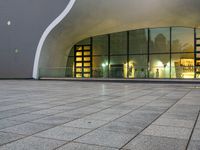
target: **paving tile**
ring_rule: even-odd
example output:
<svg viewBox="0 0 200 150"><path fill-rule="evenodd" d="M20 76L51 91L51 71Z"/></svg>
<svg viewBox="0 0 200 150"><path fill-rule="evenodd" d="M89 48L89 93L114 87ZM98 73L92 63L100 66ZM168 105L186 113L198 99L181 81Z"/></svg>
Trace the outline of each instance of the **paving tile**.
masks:
<svg viewBox="0 0 200 150"><path fill-rule="evenodd" d="M117 121L124 122L135 123L136 125L139 124L142 126L145 126L151 123L155 118L156 117L147 117L149 118L146 117L145 119L141 117L134 117L131 115L127 115L122 117L116 120L119 120Z"/></svg>
<svg viewBox="0 0 200 150"><path fill-rule="evenodd" d="M64 124L64 126L73 127L79 128L94 129L99 127L107 123L107 121L97 120L91 119L87 119L83 118L81 119L80 119Z"/></svg>
<svg viewBox="0 0 200 150"><path fill-rule="evenodd" d="M74 120L74 118L66 117L59 116L57 115L53 115L55 116L51 116L44 118L32 121L32 122L37 123L49 124L54 125L58 125L63 124L67 122L69 122L73 120Z"/></svg>
<svg viewBox="0 0 200 150"><path fill-rule="evenodd" d="M6 143L14 141L24 137L24 136L17 134L10 133L0 132L0 145L6 144Z"/></svg>
<svg viewBox="0 0 200 150"><path fill-rule="evenodd" d="M188 148L188 150L200 150L200 141L199 141L194 140L190 141Z"/></svg>
<svg viewBox="0 0 200 150"><path fill-rule="evenodd" d="M162 118L162 117L158 119L154 122L153 123L153 124L158 125L170 126L179 127L189 128L193 128L195 121L193 120L186 120L174 119Z"/></svg>
<svg viewBox="0 0 200 150"><path fill-rule="evenodd" d="M79 108L73 111L78 111L78 112L86 115L98 112L99 110L100 112L100 107L99 109L91 107L88 107L93 105L88 105L90 106Z"/></svg>
<svg viewBox="0 0 200 150"><path fill-rule="evenodd" d="M125 110L121 109L122 110L118 109L113 109L111 106L111 108L101 111L101 113L110 114L117 114L121 115L129 113L131 111L133 110L131 110L123 109Z"/></svg>
<svg viewBox="0 0 200 150"><path fill-rule="evenodd" d="M76 110L68 111L70 112L65 112L57 114L57 116L65 117L74 118L81 118L86 116L91 113L84 112L80 112L77 108Z"/></svg>
<svg viewBox="0 0 200 150"><path fill-rule="evenodd" d="M31 105L30 104L24 103L18 103L20 104L15 104L1 107L0 105L0 111L12 110L13 109L26 107Z"/></svg>
<svg viewBox="0 0 200 150"><path fill-rule="evenodd" d="M176 119L183 120L196 120L197 114L193 114L181 113L164 113L166 114L162 115L162 118Z"/></svg>
<svg viewBox="0 0 200 150"><path fill-rule="evenodd" d="M185 149L187 145L187 140L180 139L168 138L152 136L139 135L139 136L134 139L125 146L124 149L129 150L185 150Z"/></svg>
<svg viewBox="0 0 200 150"><path fill-rule="evenodd" d="M200 115L199 117L196 124L196 128L200 129Z"/></svg>
<svg viewBox="0 0 200 150"><path fill-rule="evenodd" d="M59 111L64 112L65 111L69 111L73 110L77 108L77 106L73 106L63 105L62 106L58 106L51 108L49 108L53 111ZM69 105L70 105L70 104L69 103Z"/></svg>
<svg viewBox="0 0 200 150"><path fill-rule="evenodd" d="M7 128L0 130L0 131L7 132L15 133L20 134L27 135L31 135L35 133L39 132L43 130L45 130L49 128L50 128L54 127L51 125L43 124L29 123L30 122L22 124Z"/></svg>
<svg viewBox="0 0 200 150"><path fill-rule="evenodd" d="M173 113L182 113L193 114L197 114L200 108L198 105L189 105L176 103L178 104L175 105L171 108L170 109L168 112Z"/></svg>
<svg viewBox="0 0 200 150"><path fill-rule="evenodd" d="M192 140L200 141L200 129L196 129L198 128L194 129L193 135L192 136Z"/></svg>
<svg viewBox="0 0 200 150"><path fill-rule="evenodd" d="M84 118L91 119L100 120L107 121L111 121L116 119L120 117L120 116L124 116L121 114L110 114L104 113L98 112L100 113L93 114L86 117Z"/></svg>
<svg viewBox="0 0 200 150"><path fill-rule="evenodd" d="M111 102L107 101L109 102L104 102L92 105L92 106L96 107L101 108L103 109L104 107L104 109L109 108L118 104L120 102Z"/></svg>
<svg viewBox="0 0 200 150"><path fill-rule="evenodd" d="M24 122L30 121L40 118L47 116L45 115L41 115L27 114L21 114L23 115L19 115L14 117L7 118L8 120L12 120Z"/></svg>
<svg viewBox="0 0 200 150"><path fill-rule="evenodd" d="M137 119L148 120L153 120L157 118L160 114L160 113L146 111L142 111L139 110L135 111L129 114L133 119Z"/></svg>
<svg viewBox="0 0 200 150"><path fill-rule="evenodd" d="M157 102L153 102L145 106L151 107L155 107L164 108L162 109L167 108L168 108L174 104L174 102L169 102L169 99L165 99L160 102L156 101Z"/></svg>
<svg viewBox="0 0 200 150"><path fill-rule="evenodd" d="M0 129L1 129L13 126L20 124L21 124L24 122L14 121L6 119L1 119L0 122Z"/></svg>
<svg viewBox="0 0 200 150"><path fill-rule="evenodd" d="M77 143L71 143L67 144L57 149L58 150L118 150L114 148L113 148L98 146L85 144Z"/></svg>
<svg viewBox="0 0 200 150"><path fill-rule="evenodd" d="M123 103L122 104L115 106L114 106L110 108L115 109L119 111L123 110L130 111L128 110L132 111L138 108L140 106L136 105L130 105Z"/></svg>
<svg viewBox="0 0 200 150"><path fill-rule="evenodd" d="M16 104L20 104L20 102L14 101L16 102L10 101L2 101L1 103L0 101L0 106L6 106Z"/></svg>
<svg viewBox="0 0 200 150"><path fill-rule="evenodd" d="M24 107L23 108L19 108L3 111L0 113L0 119L4 119L10 117L11 117L22 114L26 113L30 113L30 112L38 110L39 109L36 109L32 107Z"/></svg>
<svg viewBox="0 0 200 150"><path fill-rule="evenodd" d="M36 111L31 113L31 114L38 115L44 115L42 114L47 115L52 115L63 112L62 110L55 110L52 108L53 109L48 109Z"/></svg>
<svg viewBox="0 0 200 150"><path fill-rule="evenodd" d="M193 130L188 128L173 127L167 126L162 126L152 125L150 126L144 130L141 134L146 135L158 136L163 137L175 138L182 139L189 139L191 131Z"/></svg>
<svg viewBox="0 0 200 150"><path fill-rule="evenodd" d="M161 113L165 111L168 107L158 106L151 106L145 105L147 106L142 106L144 107L140 108L141 111L152 112L156 112Z"/></svg>
<svg viewBox="0 0 200 150"><path fill-rule="evenodd" d="M1 148L0 146L0 150L52 150L66 143L62 141L60 141L49 139L34 137L27 137L29 138L25 138L11 143L3 146Z"/></svg>
<svg viewBox="0 0 200 150"><path fill-rule="evenodd" d="M134 135L135 135L140 132L143 128L138 126L134 126L133 124L126 122L119 122L116 121L112 122L100 128L103 130L112 131L122 133L128 133Z"/></svg>
<svg viewBox="0 0 200 150"><path fill-rule="evenodd" d="M2 134L0 138L3 143L11 140L9 144L2 146L6 149L50 149L55 147L48 144L52 144L51 139L64 140L66 145L62 146L62 149L109 149L109 147L114 147L118 149L134 137L138 131L150 125L143 133L147 133L134 138L129 144L135 148L141 149L145 149L145 145L149 145L147 149L180 149L185 146L185 142L188 138L191 132L191 128L197 116L200 106L199 94L200 90L193 85L173 84L155 84L135 83L131 84L127 83L79 82L58 82L28 81L24 80L16 81L8 81L4 80L0 82L0 111L0 129ZM200 122L198 120L189 148L199 149L199 136ZM15 138L18 139L18 134L30 135L32 134L43 137L39 140L26 140L22 139L15 141ZM68 144L66 143L77 138L85 143L76 143ZM166 109L170 109L158 119L157 119ZM152 126L150 124L156 119ZM41 144L47 143L45 147ZM47 139L44 143L40 142ZM22 141L19 145L18 141Z"/></svg>
<svg viewBox="0 0 200 150"><path fill-rule="evenodd" d="M96 130L87 134L82 137L81 137L76 140L75 141L83 143L98 145L112 147L116 148L120 148L131 139L134 135L130 134L121 133L108 131L101 130L97 129L99 130Z"/></svg>
<svg viewBox="0 0 200 150"><path fill-rule="evenodd" d="M70 127L63 126L59 126L54 128L53 128L37 134L35 136L39 137L54 138L52 139L62 140L69 141L73 140L78 137L90 131L91 130L86 129L82 129Z"/></svg>

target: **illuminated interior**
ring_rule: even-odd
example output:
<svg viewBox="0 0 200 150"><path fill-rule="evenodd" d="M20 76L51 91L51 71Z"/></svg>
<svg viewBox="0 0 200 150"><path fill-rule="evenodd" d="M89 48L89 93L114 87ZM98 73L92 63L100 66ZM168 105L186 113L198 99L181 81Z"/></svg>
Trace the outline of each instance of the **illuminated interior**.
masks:
<svg viewBox="0 0 200 150"><path fill-rule="evenodd" d="M90 78L91 76L91 53L92 49L91 51L91 46L82 45L78 45L77 47L76 45L74 50L75 56L75 77L78 78Z"/></svg>
<svg viewBox="0 0 200 150"><path fill-rule="evenodd" d="M181 78L194 78L194 59L185 58L181 58L181 59L174 62L175 69L176 73L176 77Z"/></svg>
<svg viewBox="0 0 200 150"><path fill-rule="evenodd" d="M143 29L127 31L98 36L89 38L79 42L72 49L69 55L67 64L67 68L73 68L69 69L72 73L66 73L72 76L69 77L86 78L132 78L130 79L139 78L200 78L200 45L200 41L197 41L197 45L194 44L194 33L197 29L199 34L196 36L200 38L200 29L187 28L181 27L169 27L165 28Z"/></svg>

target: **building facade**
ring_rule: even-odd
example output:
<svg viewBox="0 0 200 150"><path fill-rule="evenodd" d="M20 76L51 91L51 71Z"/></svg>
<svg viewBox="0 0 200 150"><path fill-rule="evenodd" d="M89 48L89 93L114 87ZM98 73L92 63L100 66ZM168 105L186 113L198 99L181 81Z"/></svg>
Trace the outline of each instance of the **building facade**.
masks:
<svg viewBox="0 0 200 150"><path fill-rule="evenodd" d="M200 38L200 30L198 29L182 27L165 27L163 28L139 29L97 36L85 39L75 45L72 49L68 58L66 69L66 77L88 78L92 77L97 78L200 78Z"/></svg>
<svg viewBox="0 0 200 150"><path fill-rule="evenodd" d="M15 1L9 0L1 0L0 6L0 78L32 78L37 79L45 77L96 78L189 78L199 78L199 41L200 36L199 32L200 24L200 0L170 0L166 1L160 0L111 0L107 1L99 0L61 0L57 1L53 0L19 0Z"/></svg>

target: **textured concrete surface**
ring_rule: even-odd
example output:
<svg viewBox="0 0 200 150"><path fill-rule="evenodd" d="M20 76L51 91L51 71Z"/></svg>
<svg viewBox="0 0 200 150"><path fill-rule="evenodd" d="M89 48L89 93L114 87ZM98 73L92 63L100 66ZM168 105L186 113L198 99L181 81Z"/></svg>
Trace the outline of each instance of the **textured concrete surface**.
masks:
<svg viewBox="0 0 200 150"><path fill-rule="evenodd" d="M200 150L200 119L199 115L200 107L200 85L196 84L175 84L131 83L93 82L79 82L57 81L42 81L22 80L18 81L12 80L0 80L0 150L48 150L52 149L65 150L115 150L119 149L128 150L183 150L187 149L192 150Z"/></svg>

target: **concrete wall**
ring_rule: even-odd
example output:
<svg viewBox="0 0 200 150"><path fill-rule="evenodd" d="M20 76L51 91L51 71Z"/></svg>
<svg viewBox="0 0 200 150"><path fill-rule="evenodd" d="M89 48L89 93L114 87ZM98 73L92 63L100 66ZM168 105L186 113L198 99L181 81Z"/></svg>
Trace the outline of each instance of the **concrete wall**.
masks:
<svg viewBox="0 0 200 150"><path fill-rule="evenodd" d="M70 0L1 0L0 3L0 78L32 78L32 74L35 54L39 41L42 35L45 30L49 25L65 8ZM10 20L11 24L9 27L7 24Z"/></svg>

